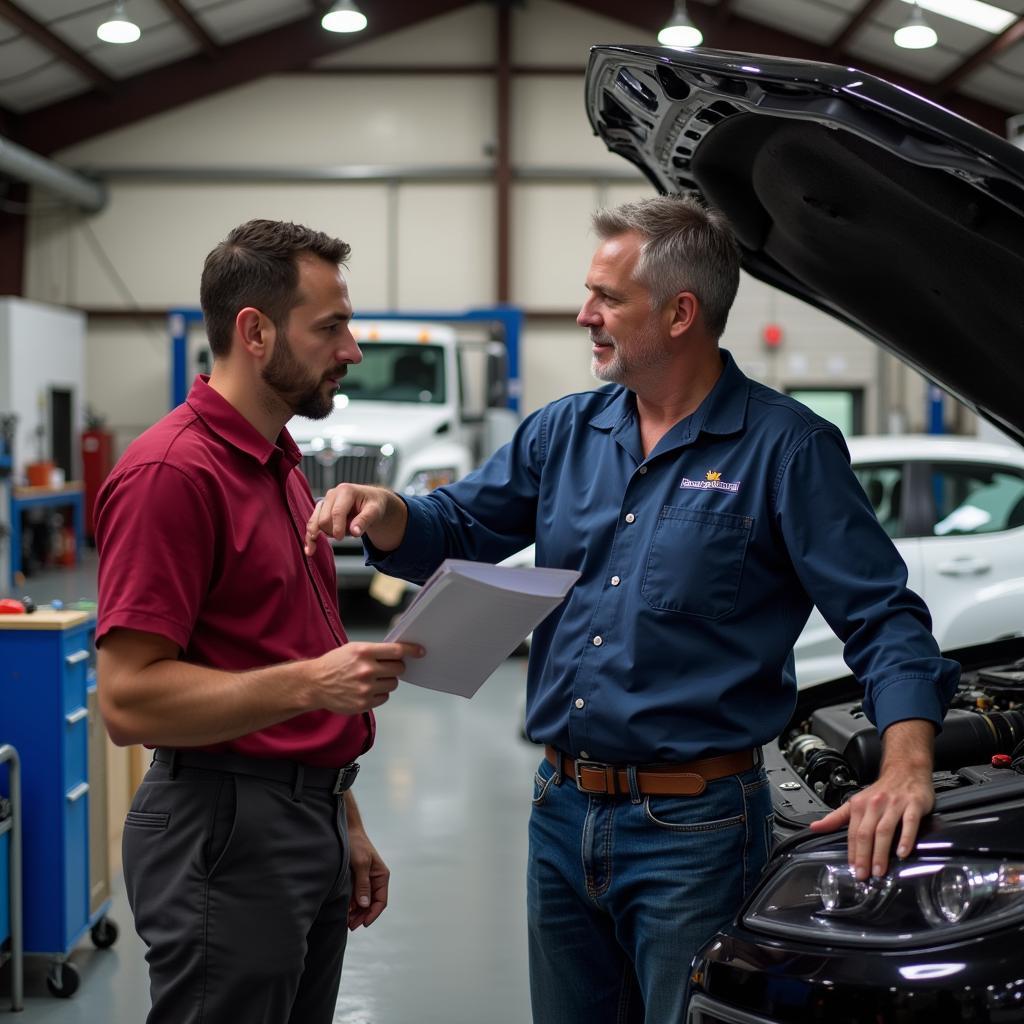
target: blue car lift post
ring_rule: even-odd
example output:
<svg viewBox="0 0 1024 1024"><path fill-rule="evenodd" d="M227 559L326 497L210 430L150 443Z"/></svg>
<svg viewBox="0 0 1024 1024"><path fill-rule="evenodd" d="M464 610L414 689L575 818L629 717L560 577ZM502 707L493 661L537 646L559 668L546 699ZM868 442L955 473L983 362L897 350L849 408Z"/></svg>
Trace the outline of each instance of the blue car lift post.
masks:
<svg viewBox="0 0 1024 1024"><path fill-rule="evenodd" d="M358 320L407 320L458 324L481 323L500 323L503 329L508 362L509 382L508 408L518 412L521 392L520 371L520 341L524 317L522 309L513 305L479 308L457 313L438 311L371 312L358 314ZM171 343L171 409L185 401L190 384L188 369L188 333L191 325L203 322L202 311L193 307L170 310L168 320Z"/></svg>

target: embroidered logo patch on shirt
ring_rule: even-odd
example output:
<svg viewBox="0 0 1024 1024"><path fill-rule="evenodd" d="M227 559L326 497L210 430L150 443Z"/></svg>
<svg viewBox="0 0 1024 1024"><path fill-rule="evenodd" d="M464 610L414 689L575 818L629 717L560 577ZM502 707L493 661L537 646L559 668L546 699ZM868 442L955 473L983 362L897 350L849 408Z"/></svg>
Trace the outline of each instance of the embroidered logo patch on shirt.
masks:
<svg viewBox="0 0 1024 1024"><path fill-rule="evenodd" d="M712 489L737 493L740 488L740 481L733 482L722 480L720 471L708 470L704 479L693 479L682 477L680 488L704 490Z"/></svg>

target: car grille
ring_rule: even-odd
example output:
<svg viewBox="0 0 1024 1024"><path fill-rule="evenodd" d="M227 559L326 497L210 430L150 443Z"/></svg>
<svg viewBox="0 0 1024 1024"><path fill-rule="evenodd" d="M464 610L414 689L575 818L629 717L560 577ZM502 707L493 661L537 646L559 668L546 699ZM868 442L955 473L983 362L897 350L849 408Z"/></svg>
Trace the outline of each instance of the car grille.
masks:
<svg viewBox="0 0 1024 1024"><path fill-rule="evenodd" d="M347 445L339 450L327 448L320 452L302 454L301 468L309 483L314 497L319 498L331 488L342 483L349 483L388 486L392 485L396 460L394 455L385 455L379 446Z"/></svg>

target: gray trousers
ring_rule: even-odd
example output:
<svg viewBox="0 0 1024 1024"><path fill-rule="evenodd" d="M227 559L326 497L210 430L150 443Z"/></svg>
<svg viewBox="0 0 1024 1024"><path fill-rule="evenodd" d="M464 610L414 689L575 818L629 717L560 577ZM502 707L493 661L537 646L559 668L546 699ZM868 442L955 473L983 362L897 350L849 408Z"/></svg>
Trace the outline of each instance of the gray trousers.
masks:
<svg viewBox="0 0 1024 1024"><path fill-rule="evenodd" d="M152 1002L147 1024L329 1024L333 1020L346 941L350 886L347 828L342 798L325 789L301 788L248 775L177 766L172 774L167 764L153 763L137 793L124 825L123 850L125 881L137 931L147 946Z"/></svg>

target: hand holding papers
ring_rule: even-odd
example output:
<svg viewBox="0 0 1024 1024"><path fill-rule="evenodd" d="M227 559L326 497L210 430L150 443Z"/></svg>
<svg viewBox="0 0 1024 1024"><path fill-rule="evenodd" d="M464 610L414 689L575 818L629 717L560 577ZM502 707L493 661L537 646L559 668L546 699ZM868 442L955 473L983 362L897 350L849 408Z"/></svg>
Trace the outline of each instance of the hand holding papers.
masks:
<svg viewBox="0 0 1024 1024"><path fill-rule="evenodd" d="M577 571L546 568L511 567L447 559L422 588L386 637L386 642L403 641L421 644L427 651L425 658L407 662L403 681L469 698L516 647L564 598L580 575Z"/></svg>

